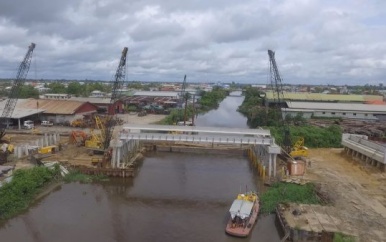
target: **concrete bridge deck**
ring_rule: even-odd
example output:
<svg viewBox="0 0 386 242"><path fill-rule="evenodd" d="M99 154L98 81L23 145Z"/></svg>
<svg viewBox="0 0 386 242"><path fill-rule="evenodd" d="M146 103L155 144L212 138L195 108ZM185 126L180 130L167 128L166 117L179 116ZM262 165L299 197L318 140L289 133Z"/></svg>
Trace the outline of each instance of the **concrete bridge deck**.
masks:
<svg viewBox="0 0 386 242"><path fill-rule="evenodd" d="M136 140L157 141L174 141L197 142L210 143L235 144L266 145L274 145L274 140L271 136L269 130L259 129L246 129L230 128L208 127L182 126L168 125L124 125L120 133L119 138L122 140L128 140L132 139Z"/></svg>
<svg viewBox="0 0 386 242"><path fill-rule="evenodd" d="M373 165L381 168L381 170L385 170L386 160L386 147L374 142L367 140L367 136L362 135L346 134L342 134L342 144L345 148L347 154L351 155Z"/></svg>
<svg viewBox="0 0 386 242"><path fill-rule="evenodd" d="M276 156L282 152L280 146L276 145L274 139L271 135L269 130L261 129L246 129L234 128L212 127L181 126L171 125L146 125L124 124L117 140L110 143L113 148L112 167L120 167L128 153L135 147L138 147L140 141L159 141L209 143L216 144L250 145L255 155L264 165L268 167L268 177L275 176L276 172Z"/></svg>

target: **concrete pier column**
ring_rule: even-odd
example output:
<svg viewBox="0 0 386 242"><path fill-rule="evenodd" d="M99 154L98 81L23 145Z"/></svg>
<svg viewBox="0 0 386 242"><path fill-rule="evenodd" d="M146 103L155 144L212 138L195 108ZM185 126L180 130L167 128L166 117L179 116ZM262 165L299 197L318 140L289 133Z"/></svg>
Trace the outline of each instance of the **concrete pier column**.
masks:
<svg viewBox="0 0 386 242"><path fill-rule="evenodd" d="M269 154L269 160L268 173L268 177L271 178L272 174L272 156L273 155Z"/></svg>
<svg viewBox="0 0 386 242"><path fill-rule="evenodd" d="M57 143L57 135L55 134L54 133L52 139L53 137L53 144L56 145Z"/></svg>
<svg viewBox="0 0 386 242"><path fill-rule="evenodd" d="M48 146L48 137L46 132L44 135L44 141L43 146Z"/></svg>
<svg viewBox="0 0 386 242"><path fill-rule="evenodd" d="M120 140L112 140L110 143L110 148L111 146L113 150L112 155L111 162L111 166L114 168L116 168L120 166L121 156L121 151L123 146L123 142Z"/></svg>
<svg viewBox="0 0 386 242"><path fill-rule="evenodd" d="M273 159L273 175L275 178L277 174L276 167L277 158L276 160L277 157L277 154L272 154L273 158L272 161Z"/></svg>

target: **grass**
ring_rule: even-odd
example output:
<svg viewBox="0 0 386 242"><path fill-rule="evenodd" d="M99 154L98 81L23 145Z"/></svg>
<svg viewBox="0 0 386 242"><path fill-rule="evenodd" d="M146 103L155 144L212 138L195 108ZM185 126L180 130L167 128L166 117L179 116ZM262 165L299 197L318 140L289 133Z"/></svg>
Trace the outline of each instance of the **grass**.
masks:
<svg viewBox="0 0 386 242"><path fill-rule="evenodd" d="M315 188L314 184L309 183L304 185L300 185L289 183L275 183L269 190L265 192L260 196L261 204L261 212L266 214L269 213L273 213L279 203L292 203L315 204L320 204L321 202L319 198L315 192Z"/></svg>
<svg viewBox="0 0 386 242"><path fill-rule="evenodd" d="M334 234L333 242L356 242L357 240L356 241L355 237L347 235L346 235L338 232Z"/></svg>
<svg viewBox="0 0 386 242"><path fill-rule="evenodd" d="M109 179L105 176L101 175L90 175L84 174L78 171L71 171L70 173L66 175L63 179L66 183L75 182L86 183L90 183L96 181L105 181Z"/></svg>

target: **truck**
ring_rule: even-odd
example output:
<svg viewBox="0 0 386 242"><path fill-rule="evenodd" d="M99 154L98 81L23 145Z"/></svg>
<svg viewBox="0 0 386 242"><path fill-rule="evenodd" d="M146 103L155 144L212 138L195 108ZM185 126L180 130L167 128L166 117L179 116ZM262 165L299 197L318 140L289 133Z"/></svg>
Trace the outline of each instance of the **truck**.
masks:
<svg viewBox="0 0 386 242"><path fill-rule="evenodd" d="M53 126L53 123L50 121L42 121L41 124L41 126Z"/></svg>
<svg viewBox="0 0 386 242"><path fill-rule="evenodd" d="M26 120L25 122L24 120L23 127L23 128L28 129L33 129L34 127L34 122L31 120Z"/></svg>

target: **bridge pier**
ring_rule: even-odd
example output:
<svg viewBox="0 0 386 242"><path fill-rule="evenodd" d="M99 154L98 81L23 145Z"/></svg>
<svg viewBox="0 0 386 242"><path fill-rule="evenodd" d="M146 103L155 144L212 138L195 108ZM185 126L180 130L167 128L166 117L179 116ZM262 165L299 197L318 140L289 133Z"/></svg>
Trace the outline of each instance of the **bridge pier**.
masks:
<svg viewBox="0 0 386 242"><path fill-rule="evenodd" d="M138 151L140 147L139 142L139 140L113 140L110 142L110 146L112 149L111 167L114 168L123 168L124 164L128 162L129 162L131 158L133 158Z"/></svg>
<svg viewBox="0 0 386 242"><path fill-rule="evenodd" d="M277 171L277 155L281 153L281 148L277 145L275 143L268 145L254 145L251 151L255 154L253 155L259 160L256 162L261 163L257 165L264 167L268 167L268 174L265 174L269 177L267 178L272 178L276 177Z"/></svg>

